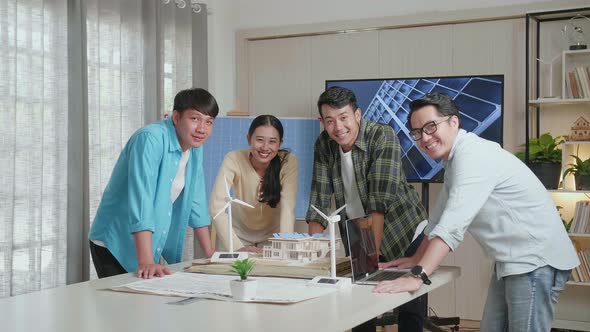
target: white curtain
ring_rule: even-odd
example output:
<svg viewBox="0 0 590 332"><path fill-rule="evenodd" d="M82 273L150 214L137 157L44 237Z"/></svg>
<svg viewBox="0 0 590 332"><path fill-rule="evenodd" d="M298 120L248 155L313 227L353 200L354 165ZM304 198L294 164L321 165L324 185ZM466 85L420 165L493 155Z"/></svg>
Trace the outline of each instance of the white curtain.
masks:
<svg viewBox="0 0 590 332"><path fill-rule="evenodd" d="M15 295L65 284L66 276L67 195L68 85L67 50L67 0L0 0L0 164L3 168L0 172L0 297Z"/></svg>
<svg viewBox="0 0 590 332"><path fill-rule="evenodd" d="M103 191L110 178L111 172L121 150L131 134L145 124L143 77L144 73L143 64L142 0L87 0L87 18L86 22L87 38L88 115L89 157L89 214L92 220L96 212ZM91 278L96 276L94 268L91 263Z"/></svg>
<svg viewBox="0 0 590 332"><path fill-rule="evenodd" d="M151 105L146 105L145 99L150 100L150 95L155 94L159 105L152 108L158 111L150 117L157 120L163 118L163 113L171 113L174 97L179 90L192 87L192 49L193 45L192 26L193 14L190 8L178 8L173 1L166 5L159 0L149 4L141 0L87 0L88 107L89 149L89 174L90 224L94 217L104 189L109 180L112 169L123 147L132 133L149 122L150 116L149 111ZM183 259L193 259L193 241L192 231L188 230ZM96 278L94 266L90 263L90 278ZM153 5L154 10L143 7ZM158 80L160 84L148 84ZM156 68L150 67L151 63L156 64ZM153 37L155 42L148 42Z"/></svg>
<svg viewBox="0 0 590 332"><path fill-rule="evenodd" d="M80 279L87 260L67 261L68 253L84 251L88 247L86 227L67 228L80 225L79 219L70 217L72 208L78 212L71 215L83 215L84 206L88 205L86 225L91 223L119 153L131 134L147 123L162 118L164 111L170 112L175 92L193 86L195 42L194 26L196 17L190 8L177 8L174 1L165 5L159 0L0 0L0 163L3 167L0 173L0 298L57 286ZM80 171L85 181L77 178L78 171L68 170L68 158L80 151L68 151L72 139L82 142L88 136L87 161L88 167ZM74 16L86 25L85 45L68 45L68 30L80 33L79 27L68 26ZM87 73L78 74L79 69L68 71L69 66L76 68L77 59L67 59L76 46L85 57L84 65ZM87 91L85 82L71 82L82 86L84 96L72 95L68 92L68 76L87 81ZM185 260L193 257L192 235L185 248ZM72 194L83 198L84 204L67 204ZM73 4L85 3L86 11L67 10ZM204 39L196 40L206 55L206 29ZM77 124L76 118L83 113L88 121ZM90 277L95 277L94 267L90 261ZM206 23L206 13L201 13L198 18ZM68 184L68 176L74 177L77 183ZM67 105L82 105L69 110ZM78 129L69 132L73 124ZM83 167L72 157L77 167Z"/></svg>
<svg viewBox="0 0 590 332"><path fill-rule="evenodd" d="M163 85L162 83L162 112L165 114L171 114L173 107L173 103L174 97L178 91L193 87L192 66L192 26L190 23L192 14L192 10L180 10L175 6L171 5L161 6L161 31L162 48L160 52L161 56ZM183 252L183 260L189 260L194 258L195 250L195 242L192 229L188 228L186 233Z"/></svg>
<svg viewBox="0 0 590 332"><path fill-rule="evenodd" d="M179 90L185 89L193 86L192 67L192 34L190 21L192 14L191 10L180 10L175 6L170 4L161 6L161 43L162 47L160 51L161 57L163 85L162 90L162 111L167 114L171 114L173 106L173 101L174 97Z"/></svg>

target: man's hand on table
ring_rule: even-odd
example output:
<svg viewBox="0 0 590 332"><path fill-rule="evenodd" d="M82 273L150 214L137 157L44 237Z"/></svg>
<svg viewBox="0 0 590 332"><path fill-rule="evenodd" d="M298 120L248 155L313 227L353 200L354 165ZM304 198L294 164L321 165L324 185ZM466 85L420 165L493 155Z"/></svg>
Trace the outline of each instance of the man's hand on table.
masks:
<svg viewBox="0 0 590 332"><path fill-rule="evenodd" d="M170 270L166 267L164 265L152 263L146 264L139 264L137 272L138 277L142 278L149 279L153 277L162 277L166 275L172 274Z"/></svg>

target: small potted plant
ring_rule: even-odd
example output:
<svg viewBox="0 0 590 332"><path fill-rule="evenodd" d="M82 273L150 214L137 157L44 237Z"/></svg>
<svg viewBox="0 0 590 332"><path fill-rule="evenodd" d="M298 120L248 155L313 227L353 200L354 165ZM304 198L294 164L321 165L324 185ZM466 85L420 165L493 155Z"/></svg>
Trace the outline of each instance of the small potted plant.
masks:
<svg viewBox="0 0 590 332"><path fill-rule="evenodd" d="M550 133L546 133L537 138L531 138L529 141L529 153L528 166L544 185L548 189L557 189L560 181L561 163L562 154L561 149L558 148L560 144L564 142L564 136L552 137ZM525 160L525 152L520 152L515 155L524 162Z"/></svg>
<svg viewBox="0 0 590 332"><path fill-rule="evenodd" d="M249 273L254 269L255 261L248 258L241 260L236 260L231 266L232 271L236 273L240 276L240 279L230 281L230 286L233 298L237 300L249 300L255 297L256 293L257 285L257 281L248 277Z"/></svg>
<svg viewBox="0 0 590 332"><path fill-rule="evenodd" d="M576 190L590 190L590 158L583 160L575 155L570 155L575 159L575 163L568 164L569 167L564 171L564 178L570 174L574 175L575 180L575 184Z"/></svg>

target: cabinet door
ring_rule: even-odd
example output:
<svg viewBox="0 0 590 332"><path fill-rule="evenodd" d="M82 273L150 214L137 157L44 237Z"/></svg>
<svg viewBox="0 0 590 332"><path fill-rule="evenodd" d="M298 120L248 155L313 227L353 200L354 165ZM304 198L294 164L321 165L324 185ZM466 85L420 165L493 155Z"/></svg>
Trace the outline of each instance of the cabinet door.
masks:
<svg viewBox="0 0 590 332"><path fill-rule="evenodd" d="M311 99L312 117L319 115L317 111L317 100L319 96L325 89L325 80L358 79L375 78L379 77L378 48L379 50L378 32L374 31L356 33L336 34L317 36L312 36L311 47Z"/></svg>
<svg viewBox="0 0 590 332"><path fill-rule="evenodd" d="M391 77L395 78L429 76L448 76L452 75L452 57L453 53L452 38L452 25L443 25L439 26L384 30L379 32L379 39L380 45L379 52L380 70L382 77Z"/></svg>
<svg viewBox="0 0 590 332"><path fill-rule="evenodd" d="M297 37L295 38L274 39L255 41L249 41L247 47L249 65L248 70L249 105L248 110L251 115L272 114L278 117L309 117L311 113L309 101L311 97L310 92L310 67L311 63L310 50L311 37Z"/></svg>

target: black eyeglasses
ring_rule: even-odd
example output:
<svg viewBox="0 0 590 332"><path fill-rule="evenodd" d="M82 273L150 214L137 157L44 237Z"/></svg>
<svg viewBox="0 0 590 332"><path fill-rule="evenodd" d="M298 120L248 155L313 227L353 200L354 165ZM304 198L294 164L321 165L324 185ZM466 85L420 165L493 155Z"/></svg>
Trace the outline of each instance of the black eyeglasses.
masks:
<svg viewBox="0 0 590 332"><path fill-rule="evenodd" d="M437 130L437 125L449 119L452 116L446 116L445 118L438 121L432 121L427 123L421 128L412 129L410 132L410 135L414 141L417 141L421 139L423 133L430 135L434 134Z"/></svg>

